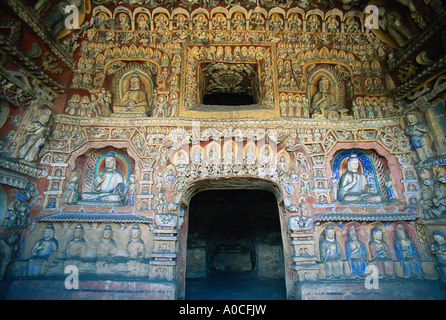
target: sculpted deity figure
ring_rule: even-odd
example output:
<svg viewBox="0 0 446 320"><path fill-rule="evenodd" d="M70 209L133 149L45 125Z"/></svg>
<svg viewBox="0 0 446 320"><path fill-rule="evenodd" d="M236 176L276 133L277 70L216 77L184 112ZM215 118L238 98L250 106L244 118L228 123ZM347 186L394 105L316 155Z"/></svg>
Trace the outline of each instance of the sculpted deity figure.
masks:
<svg viewBox="0 0 446 320"><path fill-rule="evenodd" d="M31 257L29 261L28 268L28 274L32 276L38 276L44 274L49 263L53 261L57 253L58 247L58 241L54 237L54 228L52 224L48 224L45 228L43 232L43 237L35 243L31 251Z"/></svg>
<svg viewBox="0 0 446 320"><path fill-rule="evenodd" d="M419 278L423 277L423 272L420 259L419 258L418 252L412 240L406 235L406 231L402 225L398 225L396 229L396 236L394 242L395 251L397 256L398 261L400 261L403 271L403 277L415 277Z"/></svg>
<svg viewBox="0 0 446 320"><path fill-rule="evenodd" d="M432 200L434 204L434 206L438 208L438 213L439 211L442 216L446 211L446 197L442 189L439 185L436 185L434 188L434 196Z"/></svg>
<svg viewBox="0 0 446 320"><path fill-rule="evenodd" d="M31 122L26 128L26 133L24 137L24 143L18 151L18 157L27 161L34 161L37 159L39 152L45 143L46 140L49 135L50 131L51 111L46 109L41 112L36 120Z"/></svg>
<svg viewBox="0 0 446 320"><path fill-rule="evenodd" d="M8 207L7 213L4 222L4 226L9 227L16 227L25 226L26 222L28 216L30 203L28 201L37 196L38 192L36 184L33 182L28 182L25 189L21 190L18 190L17 194L16 199L12 201Z"/></svg>
<svg viewBox="0 0 446 320"><path fill-rule="evenodd" d="M432 198L432 195L430 189L426 187L424 187L421 191L421 199L419 200L419 204L421 208L421 216L425 219L433 219L437 218L441 216L441 213L439 209Z"/></svg>
<svg viewBox="0 0 446 320"><path fill-rule="evenodd" d="M219 160L219 156L215 145L212 145L210 150L209 151L207 161L210 163L217 163Z"/></svg>
<svg viewBox="0 0 446 320"><path fill-rule="evenodd" d="M78 179L79 177L77 173L73 173L70 179L66 184L66 190L64 193L64 199L65 203L69 204L73 204L77 203L79 199L79 195L78 192L79 186Z"/></svg>
<svg viewBox="0 0 446 320"><path fill-rule="evenodd" d="M118 185L123 183L124 179L121 173L116 170L116 159L114 153L110 153L106 156L105 163L105 168L95 177L94 182L94 191L102 193L112 193L116 189Z"/></svg>
<svg viewBox="0 0 446 320"><path fill-rule="evenodd" d="M173 184L175 177L175 175L172 168L170 168L169 170L168 168L167 174L165 180L166 184L171 184L169 185Z"/></svg>
<svg viewBox="0 0 446 320"><path fill-rule="evenodd" d="M166 148L163 148L160 153L159 159L160 163L163 167L165 167L168 159L169 158L168 151Z"/></svg>
<svg viewBox="0 0 446 320"><path fill-rule="evenodd" d="M338 278L344 275L342 258L341 247L335 236L335 231L333 226L329 225L325 230L325 237L321 240L320 245L320 250L321 258L324 263L324 267L326 274L326 278Z"/></svg>
<svg viewBox="0 0 446 320"><path fill-rule="evenodd" d="M387 176L386 183L386 185L388 193L390 199L395 199L397 196L397 194L394 186L393 183L390 172L389 172Z"/></svg>
<svg viewBox="0 0 446 320"><path fill-rule="evenodd" d="M124 94L121 101L121 107L122 109L117 112L121 113L125 113L129 112L134 113L141 113L148 114L148 100L147 93L141 89L141 81L140 77L135 73L130 79L130 87Z"/></svg>
<svg viewBox="0 0 446 320"><path fill-rule="evenodd" d="M288 168L288 165L285 159L285 156L282 155L279 160L277 164L277 167L284 172L287 172Z"/></svg>
<svg viewBox="0 0 446 320"><path fill-rule="evenodd" d="M224 163L227 164L231 164L235 159L235 153L232 145L229 145L225 153L224 158Z"/></svg>
<svg viewBox="0 0 446 320"><path fill-rule="evenodd" d="M286 95L282 95L279 104L281 112L280 111L281 115L281 116L285 117L287 114L286 109L287 111L288 103L286 100Z"/></svg>
<svg viewBox="0 0 446 320"><path fill-rule="evenodd" d="M246 163L251 164L255 163L256 157L254 150L252 145L248 145L247 150L245 155L245 159Z"/></svg>
<svg viewBox="0 0 446 320"><path fill-rule="evenodd" d="M365 275L365 271L367 264L366 250L364 245L358 238L357 232L355 228L351 227L348 231L348 240L346 241L345 248L347 258L351 271L351 277L361 277Z"/></svg>
<svg viewBox="0 0 446 320"><path fill-rule="evenodd" d="M6 215L5 219L4 226L8 227L23 226L25 225L27 216L28 216L29 211L29 207L28 203L19 201L14 199L8 207L7 215Z"/></svg>
<svg viewBox="0 0 446 320"><path fill-rule="evenodd" d="M124 178L122 174L117 170L116 165L116 158L114 153L108 153L105 158L105 168L98 173L93 182L93 192L86 193L82 193L81 196L82 200L93 200L101 202L120 202L123 200L123 196L125 189Z"/></svg>
<svg viewBox="0 0 446 320"><path fill-rule="evenodd" d="M271 162L271 156L269 152L269 148L267 147L265 147L263 154L260 159L260 163L267 165L268 164Z"/></svg>
<svg viewBox="0 0 446 320"><path fill-rule="evenodd" d="M399 47L403 47L407 44L410 39L414 37L414 33L406 26L402 23L402 16L399 12L392 10L387 10L383 7L379 7L379 25L384 31L388 33L391 38L396 42Z"/></svg>
<svg viewBox="0 0 446 320"><path fill-rule="evenodd" d="M339 188L338 199L346 201L380 201L381 197L377 193L376 189L368 183L366 178L363 174L359 172L359 160L356 155L351 155L347 162L347 171L341 176L339 184Z"/></svg>
<svg viewBox="0 0 446 320"><path fill-rule="evenodd" d="M336 107L336 98L334 94L330 93L329 88L329 81L326 77L322 77L319 81L319 92L315 93L311 100L311 109L313 114L318 113L318 114L324 112L332 110Z"/></svg>
<svg viewBox="0 0 446 320"><path fill-rule="evenodd" d="M434 256L435 256L437 264L436 268L439 274L442 281L446 281L446 241L445 236L442 232L438 230L434 230L433 233L433 238L435 242L431 244L431 251Z"/></svg>
<svg viewBox="0 0 446 320"><path fill-rule="evenodd" d="M331 177L330 180L330 181L332 185L332 194L334 200L338 199L339 187L339 179L336 172L333 172Z"/></svg>
<svg viewBox="0 0 446 320"><path fill-rule="evenodd" d="M200 150L197 146L194 150L192 157L192 163L200 163L202 161L201 156Z"/></svg>
<svg viewBox="0 0 446 320"><path fill-rule="evenodd" d="M9 264L12 260L15 254L18 252L19 248L18 242L19 238L19 234L16 232L12 232L5 236L0 241L0 280L2 280L4 276L6 270Z"/></svg>
<svg viewBox="0 0 446 320"><path fill-rule="evenodd" d="M67 103L67 107L65 109L65 113L67 113L69 115L75 115L77 112L79 107L80 97L78 94L74 94L71 98Z"/></svg>
<svg viewBox="0 0 446 320"><path fill-rule="evenodd" d="M141 233L140 229L138 225L134 225L131 231L131 234L130 239L127 245L127 254L128 252L130 258L134 258L134 259L143 257L145 252L145 246L143 242L140 237Z"/></svg>
<svg viewBox="0 0 446 320"><path fill-rule="evenodd" d="M115 242L112 237L112 231L111 227L108 225L106 226L105 226L103 231L102 238L97 248L97 251L98 259L103 260L107 260L111 259L115 255L117 251L117 247Z"/></svg>
<svg viewBox="0 0 446 320"><path fill-rule="evenodd" d="M33 247L31 252L33 258L37 257L42 258L46 258L48 257L55 252L58 248L58 243L56 239L54 237L54 228L52 224L48 224L50 225L46 226L43 232L43 238L37 241L35 245Z"/></svg>
<svg viewBox="0 0 446 320"><path fill-rule="evenodd" d="M176 166L180 169L182 169L186 167L188 163L186 158L183 152L180 152L178 156L178 158L176 162Z"/></svg>
<svg viewBox="0 0 446 320"><path fill-rule="evenodd" d="M413 113L406 114L407 125L404 130L405 132L410 138L411 143L413 148L416 152L420 160L423 161L435 155L435 153L430 146L428 142L428 136L430 136L429 130L425 124L418 121L417 116Z"/></svg>
<svg viewBox="0 0 446 320"><path fill-rule="evenodd" d="M378 269L380 275L390 276L393 277L394 275L394 271L393 260L390 253L389 248L387 244L383 238L383 232L379 226L377 226L372 229L371 234L371 239L369 243L369 247L371 259L374 263Z"/></svg>
<svg viewBox="0 0 446 320"><path fill-rule="evenodd" d="M158 101L155 102L155 109L154 107L152 116L161 116L163 117L167 116L168 110L167 112L168 100L165 95L160 95Z"/></svg>
<svg viewBox="0 0 446 320"><path fill-rule="evenodd" d="M136 178L134 174L132 174L129 176L129 180L128 185L126 189L125 198L125 203L129 205L134 205L134 201L136 196Z"/></svg>
<svg viewBox="0 0 446 320"><path fill-rule="evenodd" d="M84 257L86 252L87 247L86 244L85 240L83 238L84 230L82 226L83 225L77 224L74 230L73 239L68 242L65 252L67 257L71 259L76 259Z"/></svg>

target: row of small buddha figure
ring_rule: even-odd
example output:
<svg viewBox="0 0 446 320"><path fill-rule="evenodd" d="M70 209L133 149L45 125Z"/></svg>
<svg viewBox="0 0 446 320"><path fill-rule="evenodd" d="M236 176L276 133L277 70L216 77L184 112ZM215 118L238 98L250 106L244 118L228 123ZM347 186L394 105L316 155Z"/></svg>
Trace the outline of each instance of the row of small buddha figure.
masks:
<svg viewBox="0 0 446 320"><path fill-rule="evenodd" d="M81 224L77 224L74 229L73 237L66 245L66 247L60 250L59 242L55 237L55 230L53 224L49 224L44 228L42 237L33 245L28 265L28 276L37 276L44 275L46 271L54 265L54 260L73 260L104 261L113 262L113 259L118 258L118 246L112 235L112 228L108 225L105 226L102 233L102 237L96 247L96 257L87 258L87 242L84 238L84 229ZM126 255L121 257L129 260L140 260L146 257L146 246L141 238L141 228L136 224L131 228L129 239L125 247Z"/></svg>
<svg viewBox="0 0 446 320"><path fill-rule="evenodd" d="M369 265L375 266L379 277L392 278L396 277L395 266L395 262L389 244L385 241L383 229L379 226L375 226L370 232L370 239L368 246L369 258L368 258L365 244L359 239L357 230L352 226L347 233L347 239L344 245L346 260L349 269L349 276L353 278L363 277L371 274ZM424 278L424 273L418 250L404 227L400 224L395 229L394 234L393 249L402 272L402 276L406 278ZM342 278L346 276L348 272L344 267L344 263L341 246L336 237L334 226L330 224L326 228L321 234L319 245L320 256L325 274L325 278L330 279ZM433 233L434 242L431 246L431 251L437 261L437 269L440 279L444 280L446 273L446 243L444 234L436 229Z"/></svg>

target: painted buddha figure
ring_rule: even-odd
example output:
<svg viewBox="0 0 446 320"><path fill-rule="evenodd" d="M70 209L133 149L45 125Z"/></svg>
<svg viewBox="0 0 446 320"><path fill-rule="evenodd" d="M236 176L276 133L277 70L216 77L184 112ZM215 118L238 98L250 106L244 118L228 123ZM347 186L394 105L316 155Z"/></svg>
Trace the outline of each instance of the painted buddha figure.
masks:
<svg viewBox="0 0 446 320"><path fill-rule="evenodd" d="M52 224L48 224L43 231L43 237L36 242L31 251L31 256L28 263L28 276L39 276L44 275L47 270L49 266L51 266L53 261L57 255L59 245L57 240L54 237L55 230Z"/></svg>
<svg viewBox="0 0 446 320"><path fill-rule="evenodd" d="M50 110L44 109L40 114L35 121L32 121L26 128L26 133L24 137L25 142L18 151L18 157L25 160L30 162L35 161L38 157L40 151L49 135L50 131L50 127L52 114Z"/></svg>
<svg viewBox="0 0 446 320"><path fill-rule="evenodd" d="M338 200L346 201L363 202L376 202L381 201L381 197L373 186L368 183L366 178L359 170L359 160L356 155L351 155L347 162L347 171L341 176L339 184Z"/></svg>
<svg viewBox="0 0 446 320"><path fill-rule="evenodd" d="M335 228L330 224L325 231L325 237L322 238L320 242L320 249L321 259L324 263L324 269L326 274L326 278L338 278L344 275L341 248L339 243L336 239Z"/></svg>
<svg viewBox="0 0 446 320"><path fill-rule="evenodd" d="M116 169L116 158L114 153L108 153L105 158L105 165L104 169L99 172L94 178L92 192L82 193L81 198L83 200L87 200L101 202L122 202L125 189L124 176Z"/></svg>
<svg viewBox="0 0 446 320"><path fill-rule="evenodd" d="M435 152L430 146L428 138L431 138L430 133L428 127L422 122L418 121L417 116L413 113L407 113L406 116L407 126L405 127L405 131L406 135L410 137L410 140L413 148L416 152L420 160L423 161L431 157L435 156Z"/></svg>
<svg viewBox="0 0 446 320"><path fill-rule="evenodd" d="M52 224L48 224L43 231L43 235L42 239L38 240L32 249L31 253L33 258L49 258L52 254L56 252L58 248L58 243L54 236L54 228Z"/></svg>
<svg viewBox="0 0 446 320"><path fill-rule="evenodd" d="M115 108L115 112L120 113L142 113L147 114L149 107L148 97L146 92L141 89L141 81L140 77L135 73L130 79L130 86L128 90L123 94L121 102L121 106Z"/></svg>
<svg viewBox="0 0 446 320"><path fill-rule="evenodd" d="M65 252L66 256L70 259L76 259L83 258L85 255L87 249L87 245L86 242L83 237L84 231L84 230L81 224L76 225L76 226L74 230L73 239L69 241L66 247Z"/></svg>
<svg viewBox="0 0 446 320"><path fill-rule="evenodd" d="M431 251L434 256L436 259L437 264L436 269L438 271L440 278L442 281L446 281L446 238L442 231L436 230L434 230L432 235L433 235L434 242L431 245Z"/></svg>
<svg viewBox="0 0 446 320"><path fill-rule="evenodd" d="M329 81L326 77L322 77L319 82L319 91L312 97L311 104L311 108L313 113L321 113L322 111L326 112L336 107L336 99L335 95L330 92L329 87Z"/></svg>

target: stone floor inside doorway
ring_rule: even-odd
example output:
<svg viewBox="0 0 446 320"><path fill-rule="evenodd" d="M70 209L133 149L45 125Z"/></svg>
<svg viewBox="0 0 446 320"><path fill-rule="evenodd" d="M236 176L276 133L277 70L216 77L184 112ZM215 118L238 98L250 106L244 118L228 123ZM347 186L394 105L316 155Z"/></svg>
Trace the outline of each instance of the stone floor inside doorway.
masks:
<svg viewBox="0 0 446 320"><path fill-rule="evenodd" d="M284 278L274 279L260 279L250 273L245 273L215 272L207 277L199 278L186 278L186 285L185 300L286 300L286 287Z"/></svg>

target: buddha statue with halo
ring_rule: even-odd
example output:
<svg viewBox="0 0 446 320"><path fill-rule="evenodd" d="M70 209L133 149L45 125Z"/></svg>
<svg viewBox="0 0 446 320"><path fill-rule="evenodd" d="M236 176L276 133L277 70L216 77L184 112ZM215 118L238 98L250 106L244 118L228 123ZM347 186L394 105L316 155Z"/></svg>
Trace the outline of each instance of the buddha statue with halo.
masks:
<svg viewBox="0 0 446 320"><path fill-rule="evenodd" d="M101 203L121 203L124 199L126 188L123 175L116 169L116 159L115 154L111 152L106 155L105 160L105 167L94 178L92 192L86 192L81 194L82 201L96 202Z"/></svg>
<svg viewBox="0 0 446 320"><path fill-rule="evenodd" d="M349 158L347 162L347 171L341 176L339 184L338 200L346 202L377 202L381 201L381 197L378 193L375 187L369 184L365 175L359 172L359 160L356 155L352 154Z"/></svg>

